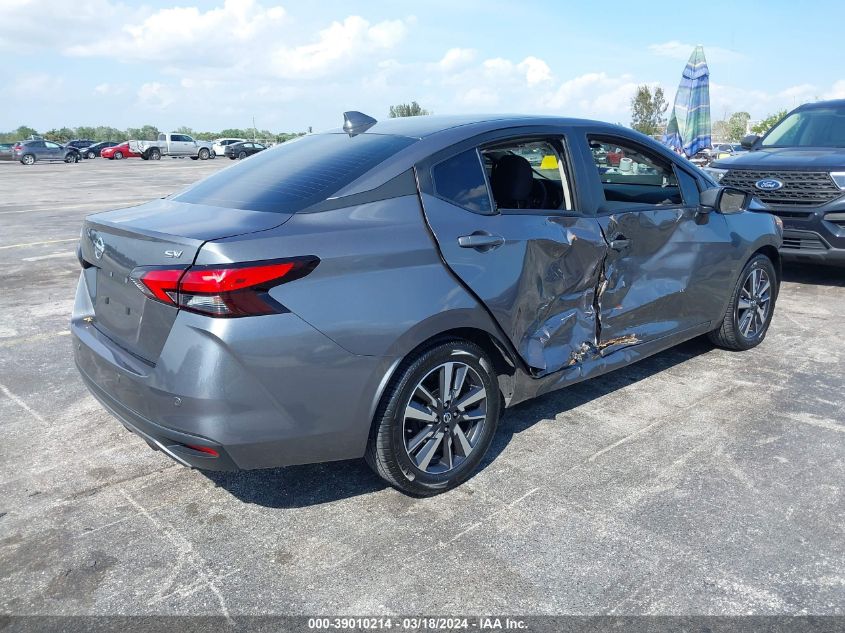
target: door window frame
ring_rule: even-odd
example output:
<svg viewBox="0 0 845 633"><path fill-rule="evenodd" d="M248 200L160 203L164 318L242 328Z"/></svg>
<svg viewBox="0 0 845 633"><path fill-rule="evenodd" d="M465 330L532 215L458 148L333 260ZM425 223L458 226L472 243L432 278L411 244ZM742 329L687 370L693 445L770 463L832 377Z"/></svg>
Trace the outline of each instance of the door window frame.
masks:
<svg viewBox="0 0 845 633"><path fill-rule="evenodd" d="M646 145L636 139L620 134L587 128L584 132L584 139L586 155L591 162L589 166L595 165L596 169L590 169L595 186L597 197L595 213L597 217L612 215L622 212L646 211L656 209L681 209L695 207L699 205L698 196L699 190L698 179L680 166L677 161ZM607 202L601 177L593 160L590 145L591 141L595 141L622 146L630 146L656 162L666 162L671 166L677 181L678 190L681 197L681 202L667 205L643 203L631 203L627 206L610 209L603 206Z"/></svg>
<svg viewBox="0 0 845 633"><path fill-rule="evenodd" d="M586 217L594 215L589 208L583 206L584 192L578 184L577 171L573 158L572 130L567 126L554 126L542 125L507 128L478 135L461 141L434 153L415 165L420 191L443 200L469 213L474 213L437 194L432 177L432 168L438 164L470 149L474 148L486 183L488 195L491 202L492 213L483 215L538 215L572 217ZM521 140L546 140L559 142L564 154L563 159L568 180L572 209L501 209L496 206L488 176L479 151L486 146L503 144ZM559 168L561 163L559 156Z"/></svg>

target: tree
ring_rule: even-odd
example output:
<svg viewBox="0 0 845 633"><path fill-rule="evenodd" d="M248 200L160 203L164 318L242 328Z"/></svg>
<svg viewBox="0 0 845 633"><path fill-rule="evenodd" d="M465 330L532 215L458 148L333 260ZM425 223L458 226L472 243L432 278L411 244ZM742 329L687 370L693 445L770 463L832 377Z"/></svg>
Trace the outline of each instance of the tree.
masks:
<svg viewBox="0 0 845 633"><path fill-rule="evenodd" d="M14 134L17 140L23 140L28 138L31 136L37 136L38 132L34 129L27 126L21 126L17 128Z"/></svg>
<svg viewBox="0 0 845 633"><path fill-rule="evenodd" d="M762 136L778 123L787 115L787 110L782 110L768 116L751 127L751 131L755 134Z"/></svg>
<svg viewBox="0 0 845 633"><path fill-rule="evenodd" d="M49 140L61 143L64 143L72 139L76 138L76 133L74 129L63 127L64 128L50 130L44 133L44 137Z"/></svg>
<svg viewBox="0 0 845 633"><path fill-rule="evenodd" d="M430 111L423 108L415 101L413 101L409 104L404 103L389 107L389 117L391 118L408 117L430 115Z"/></svg>
<svg viewBox="0 0 845 633"><path fill-rule="evenodd" d="M648 85L640 85L631 101L631 127L649 136L654 136L661 132L665 123L664 115L669 106L661 87L656 87L653 93Z"/></svg>
<svg viewBox="0 0 845 633"><path fill-rule="evenodd" d="M747 125L750 118L750 114L746 112L736 112L730 116L728 120L729 136L729 141L739 141L746 135Z"/></svg>
<svg viewBox="0 0 845 633"><path fill-rule="evenodd" d="M717 120L712 123L712 139L715 140L721 141L729 139L730 135L730 128L727 120Z"/></svg>

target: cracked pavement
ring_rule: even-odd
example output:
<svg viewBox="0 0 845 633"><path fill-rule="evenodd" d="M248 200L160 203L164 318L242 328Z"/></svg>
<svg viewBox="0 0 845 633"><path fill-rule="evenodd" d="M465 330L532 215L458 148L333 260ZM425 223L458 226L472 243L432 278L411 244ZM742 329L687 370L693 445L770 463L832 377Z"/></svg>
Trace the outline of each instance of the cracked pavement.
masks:
<svg viewBox="0 0 845 633"><path fill-rule="evenodd" d="M432 499L411 499L387 487L359 461L240 473L203 473L180 467L129 433L89 396L74 370L67 325L79 269L73 252L84 214L162 196L230 163L165 160L158 162L92 160L76 165L0 165L0 281L5 307L0 326L0 614L212 614L217 615L314 614L845 614L845 406L845 351L839 331L845 307L844 270L789 266L769 336L762 346L745 353L726 352L698 339L629 367L507 410L483 470L460 488Z"/></svg>

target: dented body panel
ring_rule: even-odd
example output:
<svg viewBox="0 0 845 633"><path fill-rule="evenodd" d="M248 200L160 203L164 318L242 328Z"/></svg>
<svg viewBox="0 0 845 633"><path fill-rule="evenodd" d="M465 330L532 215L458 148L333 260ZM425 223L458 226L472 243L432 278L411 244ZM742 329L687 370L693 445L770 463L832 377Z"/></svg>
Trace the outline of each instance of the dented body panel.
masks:
<svg viewBox="0 0 845 633"><path fill-rule="evenodd" d="M596 219L539 214L499 214L486 216L470 214L444 200L424 194L422 198L426 216L446 264L489 310L526 365L539 373L548 373L569 364L585 341L596 344L595 294L607 246ZM485 250L461 247L457 238L475 232L503 236L505 242L495 249Z"/></svg>

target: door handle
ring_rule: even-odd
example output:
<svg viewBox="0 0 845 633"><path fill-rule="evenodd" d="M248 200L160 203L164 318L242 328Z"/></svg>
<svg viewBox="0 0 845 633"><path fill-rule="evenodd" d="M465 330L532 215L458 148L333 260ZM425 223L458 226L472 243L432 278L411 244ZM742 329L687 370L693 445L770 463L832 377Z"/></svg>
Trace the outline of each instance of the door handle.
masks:
<svg viewBox="0 0 845 633"><path fill-rule="evenodd" d="M621 251L630 246L631 240L621 236L610 241L610 248L617 251Z"/></svg>
<svg viewBox="0 0 845 633"><path fill-rule="evenodd" d="M459 246L463 248L473 248L485 251L493 249L505 243L505 239L501 236L477 232L470 235L460 236L458 239Z"/></svg>

